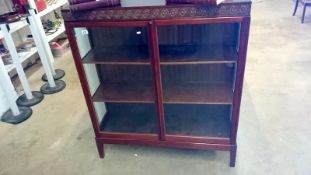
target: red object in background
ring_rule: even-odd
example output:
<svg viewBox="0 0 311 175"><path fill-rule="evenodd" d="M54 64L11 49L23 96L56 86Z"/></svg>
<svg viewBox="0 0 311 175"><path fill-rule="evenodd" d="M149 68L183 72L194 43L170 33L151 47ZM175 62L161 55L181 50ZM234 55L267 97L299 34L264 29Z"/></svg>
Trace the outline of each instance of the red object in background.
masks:
<svg viewBox="0 0 311 175"><path fill-rule="evenodd" d="M27 8L26 8L28 5L28 0L12 0L12 2L16 11L17 12L21 14L27 13ZM39 12L45 9L46 9L47 5L46 7L46 1L44 0L34 0L37 8L38 13Z"/></svg>
<svg viewBox="0 0 311 175"><path fill-rule="evenodd" d="M14 6L16 12L20 14L24 14L27 13L26 6L28 5L28 1L26 0L12 0L12 2Z"/></svg>
<svg viewBox="0 0 311 175"><path fill-rule="evenodd" d="M37 9L38 12L43 11L45 8L46 10L47 4L46 6L46 1L44 0L35 0L36 5Z"/></svg>

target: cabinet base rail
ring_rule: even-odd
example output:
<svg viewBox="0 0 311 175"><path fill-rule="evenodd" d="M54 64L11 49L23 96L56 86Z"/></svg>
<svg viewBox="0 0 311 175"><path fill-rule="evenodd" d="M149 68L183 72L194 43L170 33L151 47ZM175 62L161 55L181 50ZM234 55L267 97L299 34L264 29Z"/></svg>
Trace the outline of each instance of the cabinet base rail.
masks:
<svg viewBox="0 0 311 175"><path fill-rule="evenodd" d="M150 140L138 140L124 139L100 138L96 138L96 143L99 155L100 158L104 158L105 154L104 148L104 144L112 144L133 145L141 145L146 146L163 147L167 147L185 149L198 149L202 150L219 151L229 151L230 153L230 167L235 167L236 159L236 157L237 145L225 144L217 144L201 143L181 142L168 141Z"/></svg>

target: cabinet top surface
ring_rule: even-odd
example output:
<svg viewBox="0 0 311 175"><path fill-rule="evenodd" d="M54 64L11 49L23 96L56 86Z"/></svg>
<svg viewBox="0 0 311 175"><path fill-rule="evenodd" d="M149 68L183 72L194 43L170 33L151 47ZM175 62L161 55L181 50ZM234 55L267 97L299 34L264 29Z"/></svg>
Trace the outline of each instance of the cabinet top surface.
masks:
<svg viewBox="0 0 311 175"><path fill-rule="evenodd" d="M211 18L224 17L237 17L250 16L251 10L251 0L225 0L220 4L215 6L211 5L175 4L170 4L163 6L134 7L119 7L101 8L90 10L73 12L66 8L62 10L63 17L66 22L97 21L143 21L161 19L169 19L205 17Z"/></svg>

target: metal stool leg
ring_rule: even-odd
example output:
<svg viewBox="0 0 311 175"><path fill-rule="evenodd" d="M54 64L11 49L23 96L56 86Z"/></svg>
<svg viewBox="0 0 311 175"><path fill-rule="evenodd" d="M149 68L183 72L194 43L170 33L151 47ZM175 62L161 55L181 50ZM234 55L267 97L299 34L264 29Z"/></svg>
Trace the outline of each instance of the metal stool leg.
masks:
<svg viewBox="0 0 311 175"><path fill-rule="evenodd" d="M298 7L299 1L300 0L296 0L295 6L293 14L294 17L295 15Z"/></svg>
<svg viewBox="0 0 311 175"><path fill-rule="evenodd" d="M38 48L38 50L43 67L47 76L47 78L48 82L43 85L40 90L44 94L53 94L62 91L65 87L66 86L65 82L61 80L56 80L55 82L51 68L47 59L48 59L45 50L43 46L43 44L38 35L34 35L34 39ZM29 10L32 15L28 17L30 24L30 28L33 34L34 33L38 33L37 29L35 26L39 21L38 17L34 16L33 13L34 13L33 10Z"/></svg>
<svg viewBox="0 0 311 175"><path fill-rule="evenodd" d="M305 4L304 4L302 16L301 23L304 23L305 14L307 5Z"/></svg>

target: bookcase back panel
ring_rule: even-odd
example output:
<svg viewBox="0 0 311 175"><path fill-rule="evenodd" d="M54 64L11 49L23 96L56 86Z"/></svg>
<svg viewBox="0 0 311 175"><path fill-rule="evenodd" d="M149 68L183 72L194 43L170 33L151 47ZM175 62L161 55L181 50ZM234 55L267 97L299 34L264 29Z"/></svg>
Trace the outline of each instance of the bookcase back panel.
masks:
<svg viewBox="0 0 311 175"><path fill-rule="evenodd" d="M197 105L181 104L183 105L177 104L168 104L164 106L165 119L166 125L166 130L167 134L172 135L198 136L223 137L229 137L230 129L230 114L231 106L227 105Z"/></svg>
<svg viewBox="0 0 311 175"><path fill-rule="evenodd" d="M149 58L148 42L147 33L147 29L143 27L95 27L89 28L90 34L90 40L92 41L92 45L95 55L94 53L95 60L105 60L109 59L113 61L124 60L130 61L135 59L144 60L148 60Z"/></svg>
<svg viewBox="0 0 311 175"><path fill-rule="evenodd" d="M82 55L84 63L94 63L103 62L107 63L122 62L132 62L130 61L142 62L142 64L148 64L149 60L149 55L147 31L147 27L115 27L103 26L101 27L89 27L82 30L76 30L81 28L77 28L75 31L80 31L78 33L89 40L89 44L91 48L86 55ZM79 50L84 49L79 47ZM77 32L76 32L76 36L78 37Z"/></svg>
<svg viewBox="0 0 311 175"><path fill-rule="evenodd" d="M236 46L239 30L239 23L221 23L217 24L208 24L186 25L181 25L159 26L158 29L159 45L206 45L213 46L217 45L232 46Z"/></svg>
<svg viewBox="0 0 311 175"><path fill-rule="evenodd" d="M143 27L91 27L93 28L89 28L91 40L94 47L97 48L107 47L114 46L136 46L147 45L147 29Z"/></svg>
<svg viewBox="0 0 311 175"><path fill-rule="evenodd" d="M103 83L150 83L151 86L152 80L152 71L151 66L147 65L142 66L140 65L97 65L98 70L100 78Z"/></svg>
<svg viewBox="0 0 311 175"><path fill-rule="evenodd" d="M158 131L156 125L156 109L154 104L127 103L107 103L106 108L107 106L107 113L105 117L102 121L100 127L101 131L107 132L130 133L138 133L157 134Z"/></svg>
<svg viewBox="0 0 311 175"><path fill-rule="evenodd" d="M164 84L177 83L193 83L197 82L202 83L218 83L216 82L225 83L232 83L235 75L235 64L200 64L196 65L177 65L161 66L161 69L162 81Z"/></svg>
<svg viewBox="0 0 311 175"><path fill-rule="evenodd" d="M235 64L198 64L196 65L169 65L161 66L161 73L162 85L163 97L164 103L177 104L232 104L233 92L233 84L235 77Z"/></svg>

